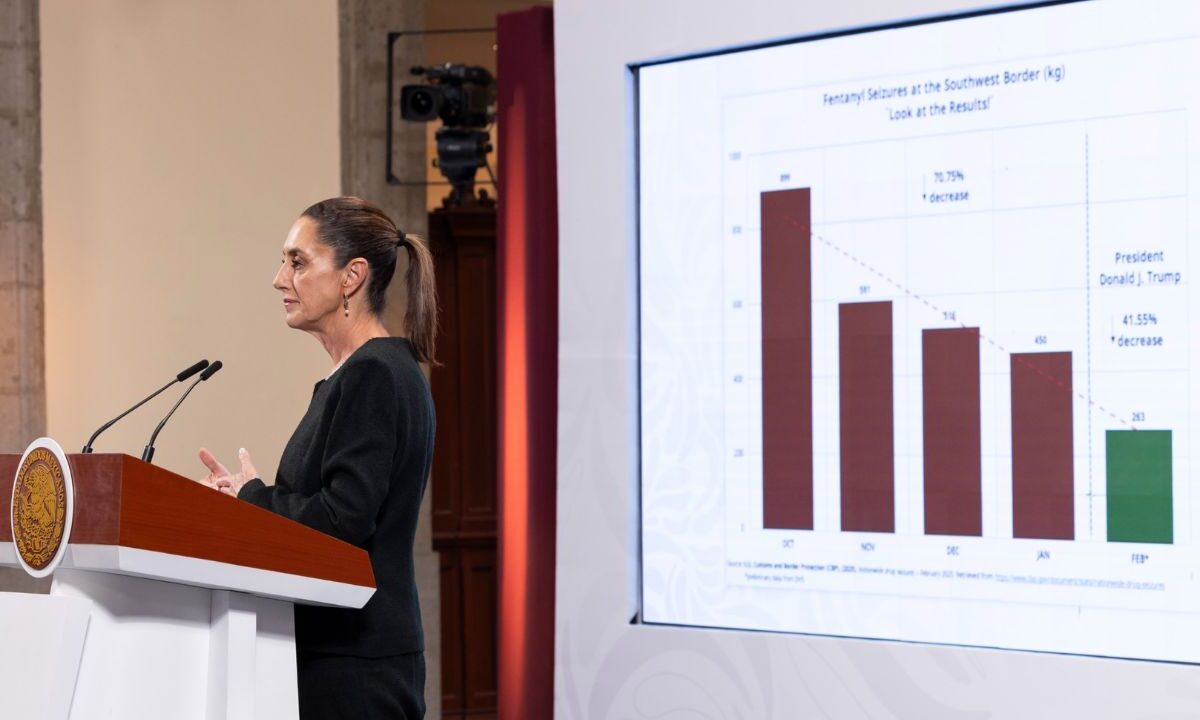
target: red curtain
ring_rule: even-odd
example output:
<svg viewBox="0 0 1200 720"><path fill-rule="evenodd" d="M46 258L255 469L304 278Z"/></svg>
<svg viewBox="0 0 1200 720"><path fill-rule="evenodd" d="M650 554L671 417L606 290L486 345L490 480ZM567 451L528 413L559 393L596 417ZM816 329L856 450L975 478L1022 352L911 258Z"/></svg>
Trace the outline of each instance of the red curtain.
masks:
<svg viewBox="0 0 1200 720"><path fill-rule="evenodd" d="M497 28L498 134L498 197L499 493L499 575L498 703L500 720L534 720L553 717L557 396L557 218L553 16L548 6L499 15Z"/></svg>

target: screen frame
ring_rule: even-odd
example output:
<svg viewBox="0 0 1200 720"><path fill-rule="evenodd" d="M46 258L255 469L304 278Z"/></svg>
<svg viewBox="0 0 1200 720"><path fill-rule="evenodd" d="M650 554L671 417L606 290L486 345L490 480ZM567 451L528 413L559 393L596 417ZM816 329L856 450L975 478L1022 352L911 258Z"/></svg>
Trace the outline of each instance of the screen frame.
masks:
<svg viewBox="0 0 1200 720"><path fill-rule="evenodd" d="M796 637L809 637L990 650L1006 652L1122 660L1132 662L1190 666L1200 664L1185 661L1113 656L984 645L907 640L892 638L769 630L650 621L644 620L644 492L643 429L645 407L643 403L643 315L642 294L643 279L641 116L642 85L640 72L645 68L768 48L951 22L975 18L1092 2L1097 0L1035 0L974 9L829 30L693 52L646 59L626 64L625 70L630 96L634 231L633 243L636 280L634 290L636 313L634 319L635 326L637 415L634 422L637 434L636 521L635 569L636 575L636 612L630 620L629 625L700 631L718 631Z"/></svg>

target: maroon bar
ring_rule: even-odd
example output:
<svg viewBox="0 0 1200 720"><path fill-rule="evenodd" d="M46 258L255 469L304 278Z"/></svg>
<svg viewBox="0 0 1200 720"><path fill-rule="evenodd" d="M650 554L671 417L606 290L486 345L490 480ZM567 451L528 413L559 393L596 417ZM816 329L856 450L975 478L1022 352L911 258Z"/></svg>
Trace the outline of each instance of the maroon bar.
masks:
<svg viewBox="0 0 1200 720"><path fill-rule="evenodd" d="M761 193L761 269L763 453L763 524L767 529L813 529L812 346L811 249L810 190L805 188Z"/></svg>
<svg viewBox="0 0 1200 720"><path fill-rule="evenodd" d="M982 535L980 363L979 328L974 328L924 329L922 339L923 453L924 461L924 521L926 534L977 536Z"/></svg>
<svg viewBox="0 0 1200 720"><path fill-rule="evenodd" d="M1013 518L1013 536L1019 538L1074 539L1072 358L1069 352L1013 354L1010 359L1012 415Z"/></svg>
<svg viewBox="0 0 1200 720"><path fill-rule="evenodd" d="M839 305L839 373L841 485L841 529L848 531L893 532L895 525L894 498L894 450L892 308L891 301Z"/></svg>

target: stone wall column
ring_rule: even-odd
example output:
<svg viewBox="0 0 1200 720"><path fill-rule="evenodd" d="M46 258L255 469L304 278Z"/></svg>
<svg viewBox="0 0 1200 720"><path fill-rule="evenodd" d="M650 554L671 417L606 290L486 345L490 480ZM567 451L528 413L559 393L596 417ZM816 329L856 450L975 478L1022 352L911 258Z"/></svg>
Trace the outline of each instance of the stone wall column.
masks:
<svg viewBox="0 0 1200 720"><path fill-rule="evenodd" d="M18 452L46 431L42 233L40 70L38 0L0 0L0 453ZM49 580L35 581L20 570L6 569L0 571L0 591L48 591Z"/></svg>
<svg viewBox="0 0 1200 720"><path fill-rule="evenodd" d="M382 207L405 232L425 235L427 222L424 186L390 186L385 179L388 32L421 30L424 25L424 4L422 0L339 0L339 70L340 74L342 193L366 199ZM425 637L427 718L442 717L439 560L432 548L431 493L427 490L417 530L414 557ZM424 177L425 151L425 128L419 124L400 122L397 111L393 161L401 177ZM399 86L412 81L408 66L423 62L420 38L405 37L397 46L395 98L399 96ZM406 302L399 283L394 281L390 289L384 321L392 334L401 333ZM394 278L404 278L406 260L402 256Z"/></svg>

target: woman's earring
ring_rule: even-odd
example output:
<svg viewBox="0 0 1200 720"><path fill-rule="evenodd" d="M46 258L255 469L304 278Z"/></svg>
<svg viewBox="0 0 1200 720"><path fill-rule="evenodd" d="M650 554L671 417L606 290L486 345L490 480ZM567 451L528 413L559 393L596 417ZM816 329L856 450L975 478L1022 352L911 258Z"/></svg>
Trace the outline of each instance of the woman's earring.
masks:
<svg viewBox="0 0 1200 720"><path fill-rule="evenodd" d="M349 317L350 313L349 308L349 302L348 295L344 295L344 307L345 317Z"/></svg>

